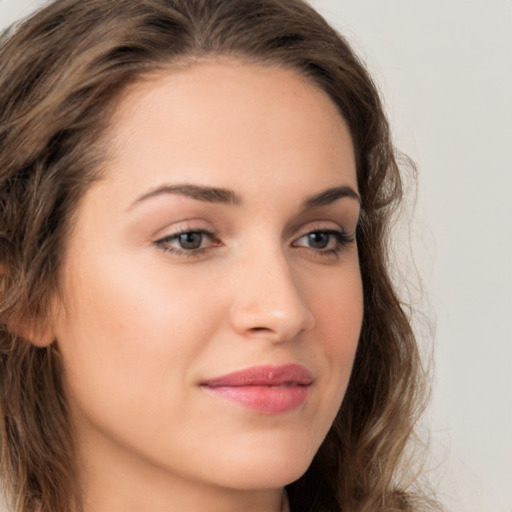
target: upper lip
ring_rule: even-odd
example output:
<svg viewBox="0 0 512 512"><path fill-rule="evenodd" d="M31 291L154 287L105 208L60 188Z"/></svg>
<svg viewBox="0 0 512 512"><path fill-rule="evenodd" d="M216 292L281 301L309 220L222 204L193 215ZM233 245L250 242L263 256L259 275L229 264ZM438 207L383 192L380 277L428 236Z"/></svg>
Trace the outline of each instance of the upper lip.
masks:
<svg viewBox="0 0 512 512"><path fill-rule="evenodd" d="M214 388L219 387L265 386L299 385L304 386L312 385L313 380L313 376L309 370L302 366L295 364L289 364L280 366L265 365L252 367L203 381L201 385Z"/></svg>

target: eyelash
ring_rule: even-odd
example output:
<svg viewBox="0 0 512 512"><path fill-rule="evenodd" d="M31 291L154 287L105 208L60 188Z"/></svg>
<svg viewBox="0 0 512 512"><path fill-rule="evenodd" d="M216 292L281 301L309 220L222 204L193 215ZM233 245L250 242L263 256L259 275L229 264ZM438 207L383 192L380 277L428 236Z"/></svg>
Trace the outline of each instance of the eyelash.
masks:
<svg viewBox="0 0 512 512"><path fill-rule="evenodd" d="M188 257L200 257L213 247L217 247L221 245L215 234L209 231L200 229L192 230L189 229L177 232L155 241L154 244L165 253L170 253L174 255ZM313 229L302 235L293 242L292 246L299 248L309 249L321 256L336 256L344 250L344 249L355 241L355 235L350 235L344 231L340 230L326 229ZM201 247L194 249L187 249L170 246L170 243L177 241L182 235L198 235L205 237L214 243L205 247ZM335 246L329 249L321 248L317 249L300 245L296 245L298 241L310 236L319 235L326 235L335 239ZM330 239L326 245L329 245Z"/></svg>

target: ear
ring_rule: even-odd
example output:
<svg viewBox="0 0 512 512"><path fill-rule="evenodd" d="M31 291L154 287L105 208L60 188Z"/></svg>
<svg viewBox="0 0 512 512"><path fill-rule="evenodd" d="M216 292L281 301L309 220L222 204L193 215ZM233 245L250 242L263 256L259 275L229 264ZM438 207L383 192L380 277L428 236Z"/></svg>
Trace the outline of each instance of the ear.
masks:
<svg viewBox="0 0 512 512"><path fill-rule="evenodd" d="M20 318L13 319L8 318L6 322L9 331L23 338L34 345L40 348L43 348L52 344L55 339L54 333L49 319L38 318L34 318L28 313ZM0 292L4 285L5 266L0 263Z"/></svg>

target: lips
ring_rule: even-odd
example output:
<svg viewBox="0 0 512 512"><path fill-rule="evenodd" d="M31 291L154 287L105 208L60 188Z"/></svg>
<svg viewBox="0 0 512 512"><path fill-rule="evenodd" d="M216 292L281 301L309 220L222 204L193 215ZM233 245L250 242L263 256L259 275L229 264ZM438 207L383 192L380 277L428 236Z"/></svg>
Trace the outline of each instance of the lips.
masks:
<svg viewBox="0 0 512 512"><path fill-rule="evenodd" d="M281 366L257 366L204 381L201 385L202 389L219 397L239 404L244 407L262 414L281 414L295 409L304 403L309 393L310 388L313 382L313 377L310 371L299 365L292 364Z"/></svg>

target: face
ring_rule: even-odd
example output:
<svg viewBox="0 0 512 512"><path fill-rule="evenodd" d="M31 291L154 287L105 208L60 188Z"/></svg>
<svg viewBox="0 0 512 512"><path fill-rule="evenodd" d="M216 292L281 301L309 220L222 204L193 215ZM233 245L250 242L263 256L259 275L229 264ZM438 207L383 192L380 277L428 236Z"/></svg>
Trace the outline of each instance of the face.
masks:
<svg viewBox="0 0 512 512"><path fill-rule="evenodd" d="M86 192L69 239L62 270L61 290L55 309L53 331L63 360L64 380L77 440L82 470L92 483L97 474L108 480L108 473L150 481L246 490L279 488L301 476L323 440L341 404L350 375L362 322L362 291L355 234L359 211L353 148L349 132L329 97L290 70L227 61L199 64L186 69L164 73L131 88L121 103L108 136L111 152L105 176Z"/></svg>

